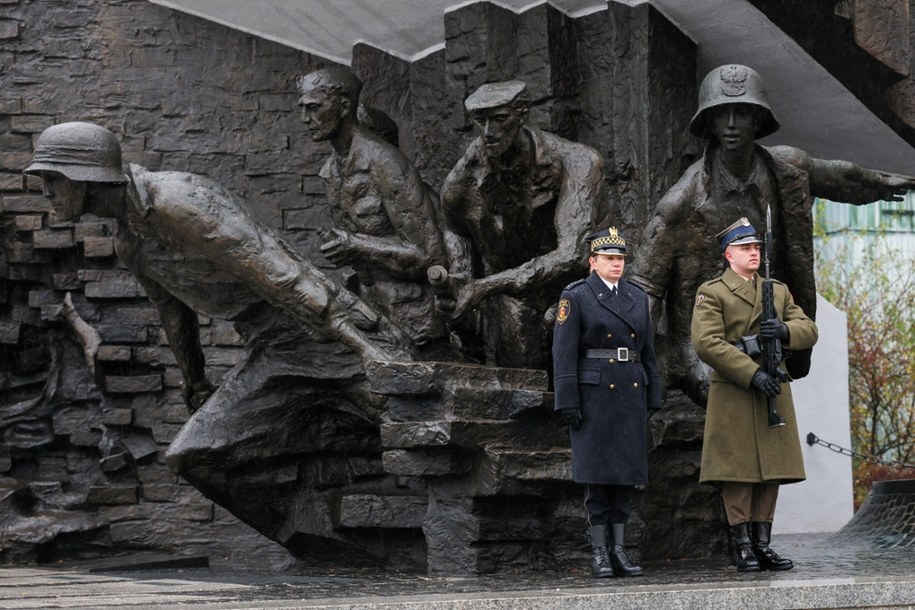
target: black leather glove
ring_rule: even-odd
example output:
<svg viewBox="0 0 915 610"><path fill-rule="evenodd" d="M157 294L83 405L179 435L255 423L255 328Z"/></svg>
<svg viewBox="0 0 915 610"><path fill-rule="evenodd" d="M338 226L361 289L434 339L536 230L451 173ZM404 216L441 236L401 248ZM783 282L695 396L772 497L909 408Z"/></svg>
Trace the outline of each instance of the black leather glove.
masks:
<svg viewBox="0 0 915 610"><path fill-rule="evenodd" d="M774 338L787 343L789 336L789 332L787 326L777 318L771 318L773 319L763 320L760 324L760 330L759 334L762 339L769 340Z"/></svg>
<svg viewBox="0 0 915 610"><path fill-rule="evenodd" d="M752 376L751 385L764 393L768 397L774 397L781 393L781 386L778 380L761 369Z"/></svg>
<svg viewBox="0 0 915 610"><path fill-rule="evenodd" d="M583 419L581 408L564 408L559 410L559 417L562 424L576 430L580 429Z"/></svg>

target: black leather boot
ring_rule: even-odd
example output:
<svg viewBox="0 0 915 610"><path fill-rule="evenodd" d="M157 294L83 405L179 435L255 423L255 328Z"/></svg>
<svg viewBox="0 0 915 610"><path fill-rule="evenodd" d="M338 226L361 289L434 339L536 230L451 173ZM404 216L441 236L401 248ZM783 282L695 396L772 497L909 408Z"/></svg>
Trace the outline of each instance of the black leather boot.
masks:
<svg viewBox="0 0 915 610"><path fill-rule="evenodd" d="M610 577L614 576L614 571L608 556L607 547L607 525L598 525L590 527L588 531L592 555L592 576L596 578Z"/></svg>
<svg viewBox="0 0 915 610"><path fill-rule="evenodd" d="M793 568L793 562L789 559L781 557L769 547L771 532L771 523L767 522L752 522L751 526L753 551L762 570L785 571Z"/></svg>
<svg viewBox="0 0 915 610"><path fill-rule="evenodd" d="M753 550L749 532L750 524L747 522L730 526L730 532L735 544L736 550L736 566L738 572L754 572L760 570L760 565Z"/></svg>
<svg viewBox="0 0 915 610"><path fill-rule="evenodd" d="M626 553L624 548L625 538L625 523L614 523L612 526L612 543L609 547L610 562L615 576L625 576L630 577L643 575L643 568L631 562Z"/></svg>

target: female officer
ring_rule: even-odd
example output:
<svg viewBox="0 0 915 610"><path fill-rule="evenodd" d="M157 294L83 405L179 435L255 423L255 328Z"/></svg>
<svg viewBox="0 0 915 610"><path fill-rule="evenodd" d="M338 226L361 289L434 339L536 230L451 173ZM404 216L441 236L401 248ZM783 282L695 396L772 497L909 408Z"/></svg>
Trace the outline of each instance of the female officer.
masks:
<svg viewBox="0 0 915 610"><path fill-rule="evenodd" d="M649 412L661 408L660 380L654 348L648 297L641 289L622 278L625 265L626 243L616 228L610 227L589 237L591 272L588 277L567 286L562 293L557 313L553 346L555 405L562 421L569 426L572 445L573 480L586 486L585 502L592 553L592 576L598 577L643 575L642 567L632 563L624 551L625 526L629 516L633 487L647 483L647 421Z"/></svg>

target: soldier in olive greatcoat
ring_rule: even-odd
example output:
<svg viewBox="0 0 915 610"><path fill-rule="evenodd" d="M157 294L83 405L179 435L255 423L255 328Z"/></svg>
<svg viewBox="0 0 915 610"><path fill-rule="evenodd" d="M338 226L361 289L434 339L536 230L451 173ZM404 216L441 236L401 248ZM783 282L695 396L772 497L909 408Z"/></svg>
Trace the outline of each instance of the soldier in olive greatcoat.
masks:
<svg viewBox="0 0 915 610"><path fill-rule="evenodd" d="M625 266L626 243L614 227L589 237L591 275L566 287L561 296L555 324L553 350L555 405L562 421L570 427L574 481L586 485L585 507L587 511L592 552L592 574L596 577L642 575L643 569L631 562L624 550L625 526L628 519L633 488L647 483L647 421L649 413L661 407L660 380L653 344L653 332L647 296L642 290L621 277ZM607 542L608 527L611 534L610 546Z"/></svg>
<svg viewBox="0 0 915 610"><path fill-rule="evenodd" d="M761 340L777 339L790 350L811 348L819 337L816 325L795 302L787 286L773 279L773 301L777 317L763 321L762 281L757 273L761 262L760 243L756 231L745 217L718 234L729 267L719 278L703 283L697 291L691 327L692 340L699 358L712 367L699 482L719 483L730 530L736 545L738 571L789 570L794 564L769 549L770 534L780 484L804 481L805 473L794 408L789 385L766 372L754 346ZM785 426L770 427L767 405L768 397L776 397L776 411L783 417Z"/></svg>

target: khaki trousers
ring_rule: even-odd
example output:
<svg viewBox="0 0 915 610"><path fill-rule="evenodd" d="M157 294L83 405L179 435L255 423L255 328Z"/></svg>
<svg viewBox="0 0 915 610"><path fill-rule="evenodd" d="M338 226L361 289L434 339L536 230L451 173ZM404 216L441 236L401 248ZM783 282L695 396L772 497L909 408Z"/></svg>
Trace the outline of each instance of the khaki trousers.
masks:
<svg viewBox="0 0 915 610"><path fill-rule="evenodd" d="M723 482L721 486L721 494L729 525L735 525L748 522L773 522L779 488L779 483L753 483Z"/></svg>

